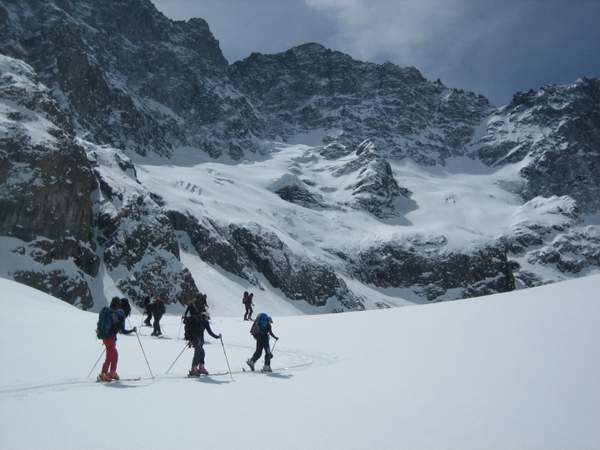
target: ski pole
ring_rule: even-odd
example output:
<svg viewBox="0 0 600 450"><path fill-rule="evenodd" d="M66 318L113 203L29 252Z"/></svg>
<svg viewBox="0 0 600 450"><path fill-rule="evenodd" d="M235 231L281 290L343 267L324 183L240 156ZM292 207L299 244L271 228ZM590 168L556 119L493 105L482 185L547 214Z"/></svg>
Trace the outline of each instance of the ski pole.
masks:
<svg viewBox="0 0 600 450"><path fill-rule="evenodd" d="M273 353L276 345L278 341L278 339L276 339L274 345L273 343L273 348L271 350L271 354L273 357Z"/></svg>
<svg viewBox="0 0 600 450"><path fill-rule="evenodd" d="M170 371L175 364L176 362L181 356L188 346L188 344L187 342L179 354L173 362L169 367L165 374L169 374Z"/></svg>
<svg viewBox="0 0 600 450"><path fill-rule="evenodd" d="M140 339L137 330L135 331L137 339L141 349L146 362L150 372L152 379L154 379L155 378L153 374L150 366L146 355Z"/></svg>
<svg viewBox="0 0 600 450"><path fill-rule="evenodd" d="M100 355L96 361L88 374L86 378L89 378L92 373L96 367L98 363L104 354L106 350L106 349L104 346L103 349Z"/></svg>
<svg viewBox="0 0 600 450"><path fill-rule="evenodd" d="M230 367L230 366L226 352L225 347L221 336L220 339L224 353L224 354L227 364L231 379L234 381Z"/></svg>

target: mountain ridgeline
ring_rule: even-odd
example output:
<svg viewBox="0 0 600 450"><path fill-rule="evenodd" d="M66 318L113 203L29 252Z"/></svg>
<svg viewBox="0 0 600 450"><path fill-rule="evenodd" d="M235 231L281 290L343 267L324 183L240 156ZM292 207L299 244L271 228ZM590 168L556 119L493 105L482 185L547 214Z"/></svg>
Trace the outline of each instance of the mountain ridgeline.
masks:
<svg viewBox="0 0 600 450"><path fill-rule="evenodd" d="M483 96L425 79L416 68L360 61L312 42L274 55L255 54L229 65L204 19L173 21L161 14L149 0L0 0L0 274L50 293L84 309L100 307L108 282L139 304L145 295L163 294L171 303L185 303L203 288L181 259L182 246L244 286L275 289L290 302L303 301L315 310L328 312L392 306L395 294L416 303L470 297L544 283L600 270L600 80L583 78L565 86L549 86L516 94L510 104L496 108ZM269 160L281 142L306 144L278 179L263 192L291 208L293 217L341 217L340 224L357 219L372 224L373 238L341 243L318 242L314 249L279 223L242 220L195 213L146 185L138 172L144 164L182 165L210 161L233 165ZM410 213L423 208L416 186L397 169L408 163L428 174L447 169L457 160L474 162L511 196L514 217L500 234L488 235L486 230L468 230L474 241L460 246L443 233L403 232L411 224ZM370 302L366 292L387 292L388 301ZM377 235L379 228L397 231Z"/></svg>

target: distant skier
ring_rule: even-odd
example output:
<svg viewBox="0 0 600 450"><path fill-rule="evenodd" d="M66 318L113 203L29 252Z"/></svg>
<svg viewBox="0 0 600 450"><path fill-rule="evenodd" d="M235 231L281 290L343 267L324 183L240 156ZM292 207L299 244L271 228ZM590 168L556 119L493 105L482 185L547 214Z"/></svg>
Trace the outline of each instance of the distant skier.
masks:
<svg viewBox="0 0 600 450"><path fill-rule="evenodd" d="M273 334L271 325L273 322L272 318L265 313L259 313L252 326L250 331L256 340L256 350L251 358L246 361L248 365L253 372L255 369L255 364L261 356L263 349L265 352L265 356L264 365L262 371L265 372L271 372L270 362L273 356L270 350L269 336L273 337L276 340L280 339Z"/></svg>
<svg viewBox="0 0 600 450"><path fill-rule="evenodd" d="M160 321L162 317L166 311L165 303L161 297L156 297L154 301L151 305L151 309L153 317L153 332L150 334L153 336L158 336L156 337L162 336L162 332L160 326Z"/></svg>
<svg viewBox="0 0 600 450"><path fill-rule="evenodd" d="M189 341L188 346L194 348L194 352L191 369L188 376L195 377L202 375L208 375L208 371L205 367L205 352L203 348L204 342L204 331L207 331L214 339L221 339L222 335L214 333L210 326L210 318L208 312L201 309L201 305L196 301L191 303L188 308L184 317L185 325L185 339Z"/></svg>
<svg viewBox="0 0 600 450"><path fill-rule="evenodd" d="M146 315L146 319L144 320L144 324L149 327L151 326L152 310L152 304L149 296L146 296L143 301L144 312Z"/></svg>
<svg viewBox="0 0 600 450"><path fill-rule="evenodd" d="M120 333L127 335L137 331L137 330L136 326L129 330L126 329L125 323L127 318L131 313L131 307L128 299L126 298L121 298L120 301L121 308L123 311L125 315L125 320L123 321L123 325L122 329L119 330Z"/></svg>
<svg viewBox="0 0 600 450"><path fill-rule="evenodd" d="M252 320L253 307L253 293L249 293L246 291L244 291L243 298L243 304L245 305L245 309L244 320L247 321Z"/></svg>
<svg viewBox="0 0 600 450"><path fill-rule="evenodd" d="M119 379L117 372L118 353L116 347L116 336L119 330L123 327L123 323L125 319L125 314L121 308L120 298L114 297L111 302L110 307L105 307L100 311L97 329L97 337L102 340L106 348L106 357L102 367L101 372L98 376L97 380L106 382Z"/></svg>

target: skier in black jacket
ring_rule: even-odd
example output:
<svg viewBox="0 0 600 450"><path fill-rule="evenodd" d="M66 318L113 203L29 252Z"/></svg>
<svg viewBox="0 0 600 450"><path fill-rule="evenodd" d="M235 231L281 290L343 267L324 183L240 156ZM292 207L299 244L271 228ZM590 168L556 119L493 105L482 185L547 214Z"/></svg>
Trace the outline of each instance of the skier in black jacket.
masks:
<svg viewBox="0 0 600 450"><path fill-rule="evenodd" d="M153 320L154 318L153 327L153 331L150 336L158 336L156 337L162 336L162 332L160 326L160 321L163 315L165 314L166 310L165 304L161 297L156 297L155 301L151 304L152 308Z"/></svg>
<svg viewBox="0 0 600 450"><path fill-rule="evenodd" d="M261 356L263 349L265 352L265 356L264 365L262 371L265 372L272 372L270 365L270 362L273 356L270 350L269 336L273 337L276 340L280 339L273 334L271 325L273 322L272 318L265 313L260 313L256 318L251 329L251 334L256 338L256 350L252 357L246 361L248 365L253 372L255 369L255 364Z"/></svg>
<svg viewBox="0 0 600 450"><path fill-rule="evenodd" d="M143 301L144 312L146 315L146 317L143 324L149 327L151 326L151 322L153 305L151 302L150 297L145 297Z"/></svg>
<svg viewBox="0 0 600 450"><path fill-rule="evenodd" d="M186 333L185 338L189 341L188 346L195 348L192 363L192 367L188 375L191 377L196 377L203 374L208 376L208 372L204 365L205 361L205 352L203 348L204 342L204 331L207 331L214 339L221 339L222 335L213 333L209 322L210 318L208 312L202 311L199 315L196 310L191 304L189 310L191 315L185 317L186 325Z"/></svg>

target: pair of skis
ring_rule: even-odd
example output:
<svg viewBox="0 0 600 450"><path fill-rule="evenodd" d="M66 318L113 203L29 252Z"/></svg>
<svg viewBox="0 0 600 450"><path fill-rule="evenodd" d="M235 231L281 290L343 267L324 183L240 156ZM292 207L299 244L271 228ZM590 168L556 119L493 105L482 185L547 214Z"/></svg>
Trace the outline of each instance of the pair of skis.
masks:
<svg viewBox="0 0 600 450"><path fill-rule="evenodd" d="M140 377L124 378L114 379L109 381L100 379L99 375L96 380L96 382L109 384L117 382L129 382L140 381L143 379Z"/></svg>

